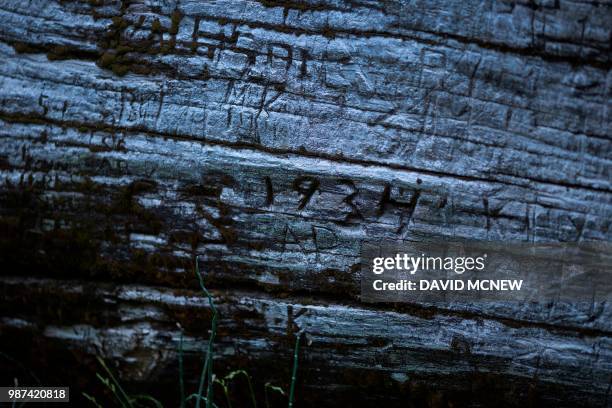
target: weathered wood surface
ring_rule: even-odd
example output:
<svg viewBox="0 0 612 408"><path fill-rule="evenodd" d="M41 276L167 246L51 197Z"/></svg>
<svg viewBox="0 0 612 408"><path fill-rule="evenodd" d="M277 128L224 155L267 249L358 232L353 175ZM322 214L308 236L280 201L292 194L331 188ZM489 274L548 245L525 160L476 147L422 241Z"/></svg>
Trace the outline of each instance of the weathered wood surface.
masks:
<svg viewBox="0 0 612 408"><path fill-rule="evenodd" d="M2 302L1 344L35 335L89 356L99 352L120 362L123 375L137 383L158 382L176 361L177 321L186 329L190 351L206 342L209 315L192 279L193 259L197 254L221 304L220 362L244 364L276 379L288 372L276 362L280 354L288 361L296 324L313 340L304 350L302 389L313 405L335 404L333 400L441 403L490 403L493 394L519 405L525 403L607 406L612 382L611 312L610 305L513 305L509 304L366 306L359 303L359 244L364 240L463 237L487 240L549 241L612 240L612 171L610 41L612 11L609 3L560 1L542 2L445 2L51 1L0 1L0 130Z"/></svg>
<svg viewBox="0 0 612 408"><path fill-rule="evenodd" d="M612 345L609 337L604 334L577 336L570 330L556 330L529 324L519 325L472 316L424 311L409 313L368 309L356 304L342 305L321 301L313 305L312 300L301 297L280 300L265 294L239 290L214 291L221 317L218 344L219 367L240 357L267 362L290 361L291 340L288 335L296 326L307 333L312 344L307 347L301 364L302 394L329 403L344 391L354 392L363 386L372 400L380 399L384 392L394 391L387 396L391 405L405 405L415 393L408 380L421 379L427 392L436 393L442 389L461 401L461 393L473 393L472 398L486 401L495 398L514 404L525 402L532 386L552 403L582 400L582 404L605 405L601 395L606 393L608 385L597 378L610 372L610 362L605 355ZM22 319L4 320L3 325L36 331L42 329L45 336L94 353L99 351L125 362L126 372L137 379L147 378L177 360L178 323L195 335L184 338L187 357L199 362L205 336L201 331L208 318L207 303L198 293L129 285L118 287L105 284L40 279L2 278L3 294L9 302L3 305L2 312L17 304L21 310L35 309L45 324L41 329ZM546 390L549 383L560 383L565 386L552 395ZM351 397L356 401L365 396L357 394ZM41 303L32 304L31 298L41 299ZM64 304L64 309L57 310L52 306ZM569 378L568 367L575 371ZM356 380L354 376L363 376L363 381ZM78 305L88 304L85 310Z"/></svg>

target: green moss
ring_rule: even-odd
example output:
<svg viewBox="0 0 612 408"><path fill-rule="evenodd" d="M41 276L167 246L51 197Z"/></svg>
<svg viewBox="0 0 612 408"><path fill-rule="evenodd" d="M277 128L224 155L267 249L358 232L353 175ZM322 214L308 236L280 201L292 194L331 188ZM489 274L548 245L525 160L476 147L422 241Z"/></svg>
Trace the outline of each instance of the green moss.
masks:
<svg viewBox="0 0 612 408"><path fill-rule="evenodd" d="M121 5L121 14L113 17L107 31L98 43L100 49L105 50L97 61L97 65L103 68L112 70L114 74L121 76L131 72L148 75L154 72L153 68L138 58L139 54L157 55L161 53L166 54L173 52L177 46L175 37L179 30L180 22L183 16L179 10L174 10L170 16L170 28L164 27L159 18L154 18L149 29L151 33L148 38L135 41L127 39L123 34L126 29L131 26L142 29L146 20L146 15L140 15L136 21L132 22L124 17L131 2L127 0L122 0ZM168 32L172 37L165 42L159 35Z"/></svg>

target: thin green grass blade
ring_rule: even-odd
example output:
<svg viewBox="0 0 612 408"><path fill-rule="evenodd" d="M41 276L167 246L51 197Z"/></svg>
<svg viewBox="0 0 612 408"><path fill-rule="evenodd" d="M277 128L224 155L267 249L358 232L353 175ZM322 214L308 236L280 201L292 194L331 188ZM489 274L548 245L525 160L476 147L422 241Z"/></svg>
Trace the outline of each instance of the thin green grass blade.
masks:
<svg viewBox="0 0 612 408"><path fill-rule="evenodd" d="M264 394L266 406L266 408L267 408L271 407L269 405L268 390L271 390L279 393L284 396L286 395L284 391L281 387L275 386L274 386L268 382L264 385Z"/></svg>
<svg viewBox="0 0 612 408"><path fill-rule="evenodd" d="M232 381L235 377L239 375L244 375L242 376L246 377L253 406L253 408L257 408L257 404L255 395L254 390L250 376L245 370L234 370L225 376L224 379L227 381Z"/></svg>
<svg viewBox="0 0 612 408"><path fill-rule="evenodd" d="M298 333L296 337L294 352L292 374L290 388L289 397L288 408L292 408L293 406L295 386L296 381L297 377L297 373L299 353L299 348L301 336L301 333Z"/></svg>
<svg viewBox="0 0 612 408"><path fill-rule="evenodd" d="M215 378L213 382L218 384L221 386L225 396L228 407L228 408L232 408L231 400L230 399L228 386L225 380L223 379L217 379Z"/></svg>
<svg viewBox="0 0 612 408"><path fill-rule="evenodd" d="M187 403L193 399L200 399L205 401L203 402L207 402L207 401L206 397L200 396L196 393L194 393L190 395L186 398ZM213 402L211 402L212 406L212 408L219 408L218 405Z"/></svg>
<svg viewBox="0 0 612 408"><path fill-rule="evenodd" d="M200 408L200 403L203 389L205 373L207 374L206 408L211 408L213 393L212 383L213 385L213 373L212 369L213 361L213 345L216 334L218 314L212 296L206 288L202 276L199 271L199 257L196 256L195 263L195 272L199 282L201 289L208 299L209 305L213 313L211 327L211 334L208 343L205 366L200 377L198 392L199 397L196 402L196 408Z"/></svg>
<svg viewBox="0 0 612 408"><path fill-rule="evenodd" d="M151 403L154 407L159 408L163 408L163 404L159 401L153 397L149 395L140 394L138 395L132 395L131 397L131 401L138 403L139 405L141 404L137 402L139 401L145 401Z"/></svg>
<svg viewBox="0 0 612 408"><path fill-rule="evenodd" d="M123 389L120 384L106 364L102 358L97 357L98 361L103 368L109 376L112 382L118 391L118 393L121 397L119 400L123 399L123 406L131 408L133 407L130 399L126 392Z"/></svg>
<svg viewBox="0 0 612 408"><path fill-rule="evenodd" d="M97 408L104 408L97 402L96 398L84 392L81 394L88 400Z"/></svg>

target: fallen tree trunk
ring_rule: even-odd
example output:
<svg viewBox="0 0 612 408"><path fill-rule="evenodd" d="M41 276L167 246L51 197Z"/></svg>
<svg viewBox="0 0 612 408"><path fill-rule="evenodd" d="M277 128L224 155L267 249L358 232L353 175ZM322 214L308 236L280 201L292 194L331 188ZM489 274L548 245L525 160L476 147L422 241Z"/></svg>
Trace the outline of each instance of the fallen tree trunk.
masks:
<svg viewBox="0 0 612 408"><path fill-rule="evenodd" d="M258 292L235 290L213 292L221 316L216 346L216 365L222 373L245 364L243 360L262 362L264 368L272 361L284 360L284 364L271 372L254 365L244 367L283 383L288 379L294 331L305 331L309 346L304 346L300 372L300 394L331 403L340 396L354 402L365 398L373 403L388 392L390 405L402 405L414 397L427 399L439 394L453 403L504 401L518 405L530 397L544 404L574 403L597 406L605 405L608 384L599 380L610 375L610 339L606 333L583 333L535 324L487 319L480 316L435 310L396 311L369 309L353 304L347 305L296 297L281 300ZM5 313L13 313L14 318L5 318L2 323L5 330L30 331L51 341L58 341L70 347L121 361L126 380L149 381L175 367L180 335L176 322L186 330L184 343L187 365L198 366L206 340L206 329L211 323L206 298L194 292L128 285L120 286L73 281L4 278L1 283L4 298L8 301L3 307ZM198 375L195 369L190 377L193 384ZM36 318L31 321L32 309L36 310ZM347 388L363 389L363 394ZM34 305L26 299L38 299ZM311 400L307 405L320 403Z"/></svg>
<svg viewBox="0 0 612 408"><path fill-rule="evenodd" d="M175 369L179 322L186 330L188 367L195 373L210 322L205 300L194 292L193 265L196 255L221 306L219 360L222 367L248 366L263 377L287 381L294 331L304 329L313 344L303 349L300 389L306 405L320 406L388 400L390 404L487 404L491 403L606 406L612 382L610 305L423 304L363 306L360 302L359 248L364 241L458 238L525 242L610 241L612 217L610 115L610 6L586 2L555 2L541 5L506 2L427 5L408 2L284 2L0 1L0 132L2 305L0 339L3 348L23 357L30 347L89 358L98 353L119 363L123 377L138 387L156 387ZM49 364L30 362L48 375ZM287 366L275 363L281 354Z"/></svg>

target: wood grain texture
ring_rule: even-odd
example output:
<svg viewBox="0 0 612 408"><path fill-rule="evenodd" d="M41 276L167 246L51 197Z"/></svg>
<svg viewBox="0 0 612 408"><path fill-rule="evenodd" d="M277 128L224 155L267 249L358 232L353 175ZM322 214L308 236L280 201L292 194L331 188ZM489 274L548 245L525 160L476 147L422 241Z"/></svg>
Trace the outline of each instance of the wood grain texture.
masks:
<svg viewBox="0 0 612 408"><path fill-rule="evenodd" d="M289 362L294 330L304 329L313 343L304 349L302 393L312 396L304 405L323 406L339 401L376 405L381 398L394 405L489 404L503 397L511 405L607 406L612 382L611 305L418 304L365 306L359 302L359 249L363 240L430 240L453 237L487 240L549 242L612 240L612 171L610 47L612 8L609 2L555 1L259 1L17 1L1 0L0 13L0 258L2 262L0 340L5 347L11 338L37 337L88 357L100 353L120 364L122 376L138 385L159 383L175 367L178 323L187 328L190 364L197 366L197 351L206 341L209 316L191 273L196 254L221 305L220 363L246 365L272 378L281 378L289 369L269 362L281 354Z"/></svg>

